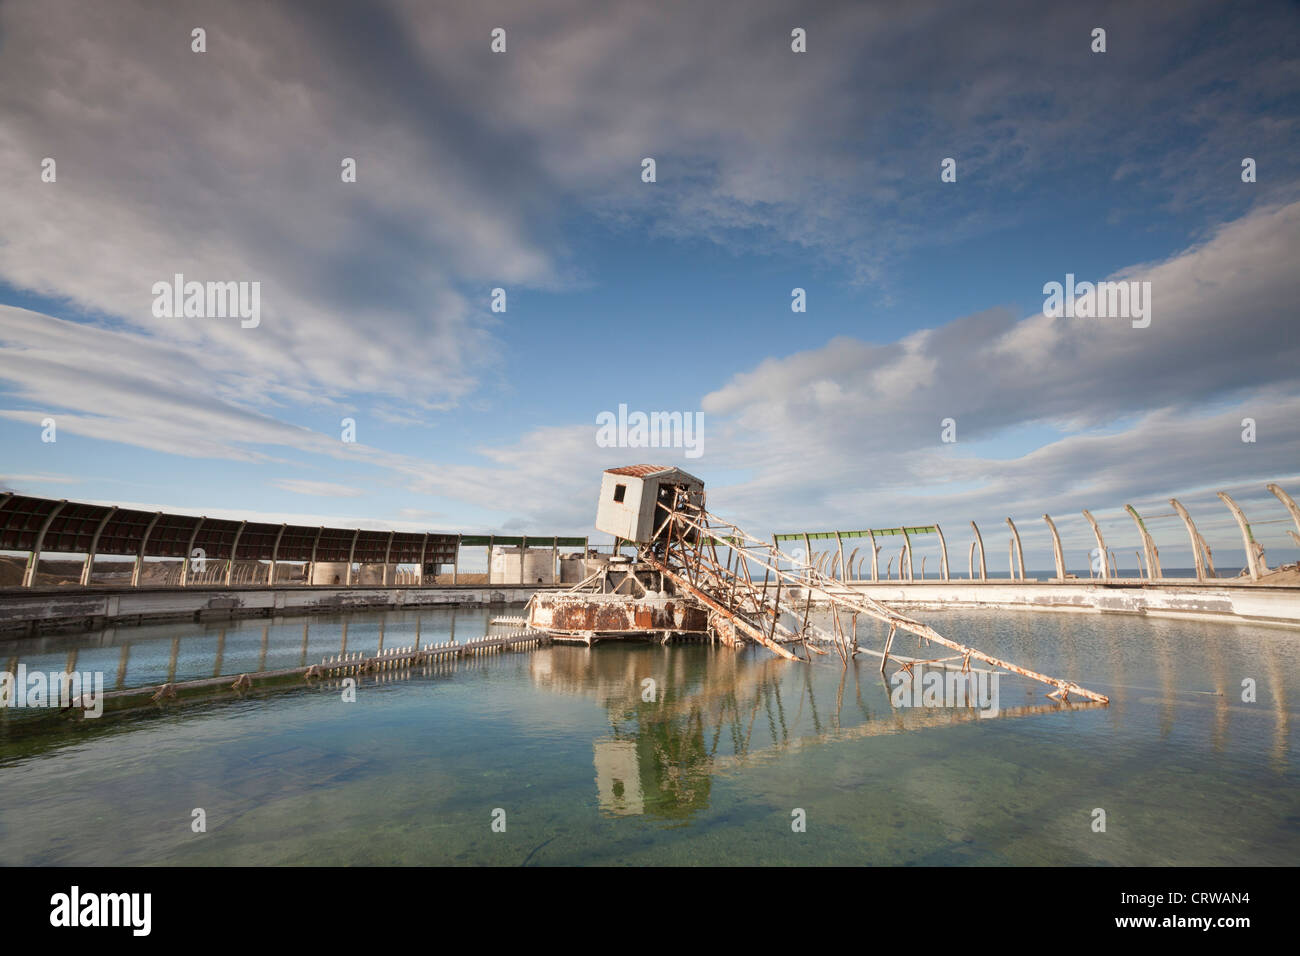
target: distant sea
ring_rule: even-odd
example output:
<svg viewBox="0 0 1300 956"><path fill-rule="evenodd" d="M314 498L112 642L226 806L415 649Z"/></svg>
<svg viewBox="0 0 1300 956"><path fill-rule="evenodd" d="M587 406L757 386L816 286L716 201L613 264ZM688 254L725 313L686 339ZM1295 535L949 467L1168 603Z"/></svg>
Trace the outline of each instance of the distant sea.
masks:
<svg viewBox="0 0 1300 956"><path fill-rule="evenodd" d="M1162 578L1195 578L1196 573L1194 568L1162 568ZM1055 577L1055 569L1027 570L1025 577L1047 580ZM1216 568L1218 579L1237 578L1243 569L1238 567ZM1117 577L1121 579L1135 579L1139 577L1138 572L1131 568L1120 568ZM967 569L955 570L950 571L950 580L963 580L968 579ZM1009 579L1009 572L990 569L987 573L990 579ZM1074 574L1083 581L1090 577L1086 569L1067 569L1068 573ZM939 572L927 567L926 580L940 580ZM918 567L914 572L917 580L923 579Z"/></svg>

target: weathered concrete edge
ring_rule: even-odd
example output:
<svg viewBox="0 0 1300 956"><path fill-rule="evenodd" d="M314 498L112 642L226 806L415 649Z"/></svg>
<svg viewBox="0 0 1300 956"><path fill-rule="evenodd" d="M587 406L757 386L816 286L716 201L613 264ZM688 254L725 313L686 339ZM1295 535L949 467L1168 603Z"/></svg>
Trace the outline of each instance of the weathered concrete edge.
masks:
<svg viewBox="0 0 1300 956"><path fill-rule="evenodd" d="M526 602L537 590L563 590L556 586L481 586L410 588L377 587L195 588L80 589L73 591L0 591L0 640L53 631L129 625L159 621L288 616L419 607L478 606ZM1052 582L952 582L856 583L849 585L872 598L902 609L988 609L1088 613L1114 613L1300 628L1300 588L1226 585Z"/></svg>
<svg viewBox="0 0 1300 956"><path fill-rule="evenodd" d="M540 588L533 586L471 586L430 588L336 587L246 588L155 588L28 592L0 591L0 640L56 631L131 625L172 620L199 620L291 616L353 611L446 606L489 606L524 602Z"/></svg>
<svg viewBox="0 0 1300 956"><path fill-rule="evenodd" d="M868 597L901 609L989 609L1055 612L1132 614L1158 617L1300 628L1300 588L1293 587L1138 584L1098 584L1035 582L1007 582L987 583L938 582L901 584L850 584Z"/></svg>

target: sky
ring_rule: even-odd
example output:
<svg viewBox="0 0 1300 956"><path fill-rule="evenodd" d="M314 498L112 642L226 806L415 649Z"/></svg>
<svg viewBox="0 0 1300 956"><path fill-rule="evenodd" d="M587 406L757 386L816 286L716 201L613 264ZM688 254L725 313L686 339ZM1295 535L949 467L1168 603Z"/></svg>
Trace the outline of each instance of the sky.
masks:
<svg viewBox="0 0 1300 956"><path fill-rule="evenodd" d="M1241 535L1214 492L1228 490L1247 511L1272 566L1299 557L1271 481L1300 496L1300 127L1300 8L1292 3L970 3L584 2L158 3L0 1L0 491L253 520L474 533L591 535L601 470L640 461L678 465L706 480L711 510L758 534L942 523L954 565L964 570L972 520L979 522L994 571L1004 568L1008 516L1021 528L1030 568L1051 567L1045 512L1057 520L1071 567L1085 566L1092 539L1080 509L1092 509L1125 567L1139 541L1125 503L1148 515L1166 568L1192 563L1170 496L1186 504L1222 564L1241 566ZM1076 280L1150 283L1150 320L1044 315L1045 284ZM620 407L702 416L699 449L601 447L596 420ZM259 318L157 315L155 284L186 281L259 283Z"/></svg>

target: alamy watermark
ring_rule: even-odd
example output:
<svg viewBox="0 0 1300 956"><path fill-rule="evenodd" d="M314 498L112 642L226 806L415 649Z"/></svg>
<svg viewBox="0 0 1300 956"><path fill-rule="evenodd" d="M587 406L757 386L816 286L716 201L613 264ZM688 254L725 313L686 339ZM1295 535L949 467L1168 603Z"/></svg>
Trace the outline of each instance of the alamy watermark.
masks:
<svg viewBox="0 0 1300 956"><path fill-rule="evenodd" d="M976 708L981 718L995 718L1000 711L999 696L999 672L946 670L926 670L919 662L910 670L903 668L891 675L891 704L896 707L954 708Z"/></svg>
<svg viewBox="0 0 1300 956"><path fill-rule="evenodd" d="M155 296L151 313L158 318L226 318L239 317L241 328L256 328L260 323L260 281L186 282L182 273L176 273L172 282L160 281L153 284L150 291Z"/></svg>
<svg viewBox="0 0 1300 956"><path fill-rule="evenodd" d="M98 927L129 927L135 937L149 936L151 931L151 892L105 893L82 892L79 886L73 885L68 893L56 893L51 898L50 925L57 928Z"/></svg>
<svg viewBox="0 0 1300 956"><path fill-rule="evenodd" d="M1074 273L1067 273L1065 284L1053 281L1043 285L1044 302L1043 315L1049 318L1131 318L1133 328L1147 328L1151 322L1152 295L1150 281L1075 282Z"/></svg>
<svg viewBox="0 0 1300 956"><path fill-rule="evenodd" d="M603 448L682 448L686 458L699 458L702 454L703 426L703 412L628 412L627 404L619 404L617 413L604 410L596 416L596 445Z"/></svg>
<svg viewBox="0 0 1300 956"><path fill-rule="evenodd" d="M28 671L26 665L20 663L16 672L0 671L0 707L27 708L80 708L88 718L99 718L103 712L103 692L104 676L102 672L60 672Z"/></svg>

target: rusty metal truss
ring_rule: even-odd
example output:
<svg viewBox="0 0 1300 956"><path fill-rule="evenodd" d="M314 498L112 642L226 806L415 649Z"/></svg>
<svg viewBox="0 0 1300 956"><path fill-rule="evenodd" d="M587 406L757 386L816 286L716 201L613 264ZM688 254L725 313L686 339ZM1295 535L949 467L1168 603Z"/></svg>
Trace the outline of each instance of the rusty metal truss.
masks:
<svg viewBox="0 0 1300 956"><path fill-rule="evenodd" d="M897 630L901 630L956 652L952 656L926 661L894 657L907 672L917 663L939 663L970 671L972 659L1044 683L1054 689L1046 696L1062 700L1077 697L1108 704L1108 698L1071 681L1040 674L945 637L929 626L904 615L779 550L774 543L765 542L707 511L705 493L680 490L650 543L639 546L637 561L672 582L679 594L690 595L708 609L712 630L730 643L744 636L786 659L808 661L812 653L826 654L822 646L830 645L846 664L858 653L876 653L857 645L858 618L877 620L890 626L880 661L883 674ZM809 623L813 603L828 605L833 622L830 631ZM782 623L783 613L792 613L800 625L791 628ZM804 650L802 659L790 650L796 646ZM761 582L755 578L759 568L764 573Z"/></svg>

